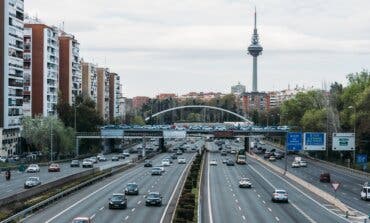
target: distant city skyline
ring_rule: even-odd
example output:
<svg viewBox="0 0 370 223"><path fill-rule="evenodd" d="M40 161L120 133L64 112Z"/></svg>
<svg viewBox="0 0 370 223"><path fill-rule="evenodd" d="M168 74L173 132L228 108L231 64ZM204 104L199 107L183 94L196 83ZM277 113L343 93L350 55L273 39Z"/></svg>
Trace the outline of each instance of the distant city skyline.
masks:
<svg viewBox="0 0 370 223"><path fill-rule="evenodd" d="M271 0L251 1L237 1L205 0L201 2L186 1L176 4L169 4L164 0L149 2L141 0L133 2L118 1L113 5L109 2L94 0L82 0L77 2L72 0L56 1L29 0L25 2L26 12L39 18L47 24L61 25L63 21L66 32L74 33L81 44L81 55L85 60L109 67L116 72L121 74L124 96L131 97L142 95L153 97L163 92L182 94L193 91L210 91L227 93L232 85L239 81L251 92L252 80L252 61L246 49L250 42L250 36L253 29L253 17L255 3L258 10L258 32L262 36L261 43L264 47L264 53L259 57L258 70L259 81L258 86L259 91L281 90L294 85L322 87L323 82L337 82L345 84L347 74L357 72L368 68L368 59L370 55L370 16L363 10L370 7L370 2L365 1L356 3L340 0L333 2L288 0L283 3Z"/></svg>

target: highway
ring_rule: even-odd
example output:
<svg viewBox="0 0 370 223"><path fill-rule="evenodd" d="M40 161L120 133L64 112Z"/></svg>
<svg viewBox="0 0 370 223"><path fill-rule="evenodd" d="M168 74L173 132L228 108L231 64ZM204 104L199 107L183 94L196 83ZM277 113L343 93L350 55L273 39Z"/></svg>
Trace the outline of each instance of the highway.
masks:
<svg viewBox="0 0 370 223"><path fill-rule="evenodd" d="M279 176L268 170L262 165L248 158L248 165L227 166L221 162L225 157L216 152L209 152L204 173L205 184L202 185L207 188L202 188L203 196L201 205L202 211L202 222L266 222L347 222L345 219L324 208L319 202L311 198L309 194L285 181ZM289 193L289 203L272 203L271 200L272 193L275 188L284 189ZM247 177L251 179L253 185L252 189L238 188L238 182L241 177ZM217 160L218 166L212 166L209 165L210 160ZM212 143L208 146L212 150L216 150L216 146ZM228 154L229 159L235 156Z"/></svg>
<svg viewBox="0 0 370 223"><path fill-rule="evenodd" d="M190 163L189 161L194 157L195 153L185 153L181 156L187 159L187 164L177 164L176 159L171 166L165 168L165 173L160 176L151 176L150 168L143 167L143 164L139 164L133 168L84 189L79 192L59 201L45 209L26 219L25 222L29 223L50 222L71 222L74 217L83 216L91 217L94 222L159 222L163 214L180 177L182 177L185 169ZM124 192L124 186L130 182L136 182L139 186L139 196L127 196L128 202L128 206L126 210L112 210L108 209L108 199L116 192ZM163 197L163 205L160 207L145 207L145 195L150 191L159 191ZM152 161L154 166L160 164L162 159L169 153L156 156Z"/></svg>
<svg viewBox="0 0 370 223"><path fill-rule="evenodd" d="M78 167L70 168L70 162L63 163L59 163L61 170L60 172L48 172L48 166L40 166L40 172L36 173L30 173L15 171L11 171L11 180L6 182L4 175L4 171L0 176L0 199L19 193L25 190L24 187L24 183L28 177L33 176L38 176L43 184L51 182L68 176L88 170L88 168L82 168L82 160L80 160L81 167L77 168ZM94 164L94 167L98 167L102 170L105 169L122 164L130 162L132 157L137 156L137 154L133 154L129 157L112 162L111 158L114 154L106 155L107 161Z"/></svg>
<svg viewBox="0 0 370 223"><path fill-rule="evenodd" d="M370 180L368 177L350 172L343 168L338 168L322 163L313 160L307 159L302 158L307 161L307 167L295 168L291 168L292 161L296 155L288 155L288 170L289 172L319 188L337 197L341 201L347 205L355 210L360 211L364 213L368 213L370 209L370 202L367 202L360 199L360 192L364 183ZM341 185L336 193L336 195L330 183L323 183L319 181L319 177L321 172L329 172L331 176L332 181L340 182ZM285 165L285 159L275 161L277 162L272 162L283 169ZM266 144L264 145L259 145L269 150L273 148L278 148L271 145Z"/></svg>

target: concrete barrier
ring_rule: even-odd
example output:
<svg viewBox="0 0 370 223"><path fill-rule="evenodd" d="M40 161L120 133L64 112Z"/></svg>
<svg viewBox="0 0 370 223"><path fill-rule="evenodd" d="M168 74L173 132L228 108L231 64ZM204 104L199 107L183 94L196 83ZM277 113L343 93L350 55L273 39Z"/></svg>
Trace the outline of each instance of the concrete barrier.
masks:
<svg viewBox="0 0 370 223"><path fill-rule="evenodd" d="M325 200L329 203L332 204L342 211L346 213L346 212L353 215L355 213L351 213L350 209L343 203L337 199L335 197L324 191L311 184L288 172L287 172L285 176L295 182L309 191L319 196ZM278 167L267 161L255 155L252 155L248 154L248 156L264 164L274 171L278 173L283 175L284 174L284 170L282 168Z"/></svg>

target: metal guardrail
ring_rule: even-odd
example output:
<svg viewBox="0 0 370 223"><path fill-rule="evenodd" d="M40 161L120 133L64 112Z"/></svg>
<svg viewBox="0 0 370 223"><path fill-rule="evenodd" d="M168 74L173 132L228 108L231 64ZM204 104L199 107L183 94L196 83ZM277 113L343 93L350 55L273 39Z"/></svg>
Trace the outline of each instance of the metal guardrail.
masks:
<svg viewBox="0 0 370 223"><path fill-rule="evenodd" d="M17 222L21 221L20 219L24 218L27 214L32 213L47 205L52 203L57 200L69 194L97 181L106 177L114 174L118 172L127 168L127 169L133 166L135 164L129 163L125 163L127 164L123 164L120 168L114 167L110 168L110 172L109 170L105 171L106 173L103 174L93 178L73 187L57 194L49 198L21 211L14 215L0 222L1 223L10 223L15 221Z"/></svg>

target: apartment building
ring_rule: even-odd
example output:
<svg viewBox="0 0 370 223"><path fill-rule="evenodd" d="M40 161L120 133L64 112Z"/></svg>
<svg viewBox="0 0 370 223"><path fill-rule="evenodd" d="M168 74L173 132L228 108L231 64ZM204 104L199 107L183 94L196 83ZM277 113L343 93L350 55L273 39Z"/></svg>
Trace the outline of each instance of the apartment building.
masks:
<svg viewBox="0 0 370 223"><path fill-rule="evenodd" d="M246 92L241 95L242 103L242 109L245 114L246 114L254 110L261 111L269 111L270 109L270 98L269 94L262 92Z"/></svg>
<svg viewBox="0 0 370 223"><path fill-rule="evenodd" d="M7 156L15 153L18 141L20 135L21 119L23 115L23 48L24 41L23 39L24 17L24 4L23 0L2 0L0 3L0 66L1 73L0 78L0 138L1 142L0 147L0 156Z"/></svg>
<svg viewBox="0 0 370 223"><path fill-rule="evenodd" d="M24 116L33 116L40 115L44 116L55 115L57 114L56 108L58 100L59 78L59 59L58 28L48 26L44 24L32 24L25 24L24 35L24 95L23 100Z"/></svg>
<svg viewBox="0 0 370 223"><path fill-rule="evenodd" d="M141 109L143 105L147 103L150 99L149 97L143 96L135 96L137 97L133 97L132 102L132 108L136 110L137 110Z"/></svg>
<svg viewBox="0 0 370 223"><path fill-rule="evenodd" d="M88 96L97 104L97 65L96 65L92 63L85 62L81 62L82 72L82 94Z"/></svg>
<svg viewBox="0 0 370 223"><path fill-rule="evenodd" d="M71 105L74 103L76 96L82 93L82 77L80 60L79 51L80 45L73 35L62 32L59 38L59 87L63 101L67 102Z"/></svg>
<svg viewBox="0 0 370 223"><path fill-rule="evenodd" d="M97 68L97 110L100 114L104 120L109 120L109 106L110 94L109 96L110 91L109 86L110 78L110 73L108 68Z"/></svg>
<svg viewBox="0 0 370 223"><path fill-rule="evenodd" d="M117 118L122 117L122 113L120 113L120 106L119 101L121 97L121 91L120 76L116 73L110 73L109 78L109 119L112 121L116 119Z"/></svg>

